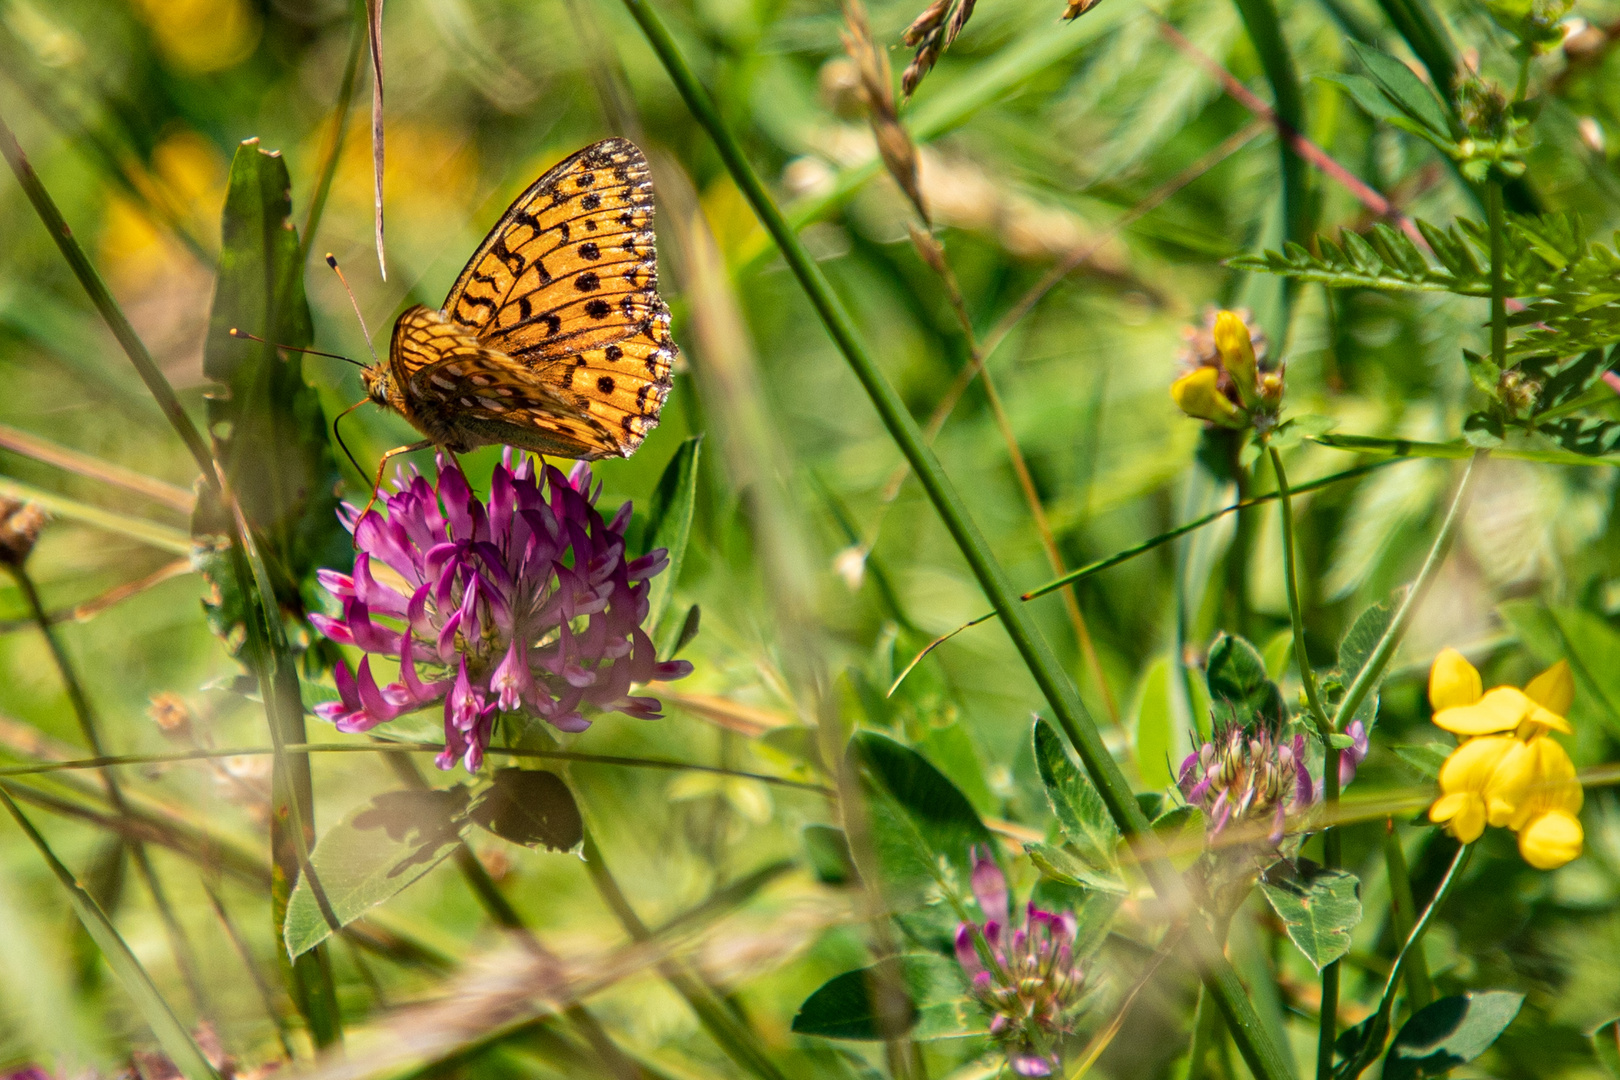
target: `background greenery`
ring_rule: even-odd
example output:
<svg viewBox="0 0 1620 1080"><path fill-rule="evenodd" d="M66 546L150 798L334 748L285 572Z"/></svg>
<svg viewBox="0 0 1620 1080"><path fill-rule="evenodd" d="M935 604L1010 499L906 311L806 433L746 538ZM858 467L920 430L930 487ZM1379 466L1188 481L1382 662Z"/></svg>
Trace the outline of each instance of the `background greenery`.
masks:
<svg viewBox="0 0 1620 1080"><path fill-rule="evenodd" d="M676 592L677 612L701 605L693 677L672 687L663 721L604 717L569 750L710 764L820 782L811 726L823 711L909 742L952 778L980 814L1040 834L1050 829L1029 733L1042 699L998 624L964 631L883 694L918 649L989 607L914 480L885 500L901 457L701 129L622 7L593 1L395 0L385 15L387 281L376 272L364 69L312 255L334 251L379 342L404 305L439 303L462 262L511 197L565 153L616 131L636 137L655 163L662 277L685 362L659 427L633 459L600 464L604 506L645 499L687 435L705 434L693 534ZM1476 402L1458 348L1486 348L1484 300L1300 287L1222 266L1223 258L1280 244L1288 227L1276 134L1161 31L1161 17L1267 102L1274 94L1238 7L1211 0L1145 6L1110 0L1071 24L1055 2L986 0L902 114L921 145L921 183L980 341L1056 263L1088 256L1009 331L987 364L1067 567L1103 557L1230 501L1234 491L1196 423L1176 413L1167 393L1184 335L1210 305L1250 307L1287 365L1289 406L1357 434L1448 441ZM360 21L343 2L0 2L0 109L164 372L199 419L210 383L202 363L231 157L248 137L286 159L294 220L304 229ZM207 747L265 747L264 715L202 614L203 579L174 563L187 558L192 461L134 376L16 185L0 183L0 447L2 480L62 499L29 567L53 612L143 581L137 594L60 628L115 754L176 750L147 713L154 695L179 694ZM659 10L918 420L928 417L971 358L945 291L907 237L905 197L879 169L833 3L701 0ZM690 955L789 1076L837 1075L855 1066L788 1028L801 1001L831 976L868 962L859 893L820 882L805 866L800 828L833 818L816 793L697 773L577 762L564 768L597 842L641 918L656 926L776 859L798 864L736 905ZM1620 607L1612 467L1490 460L1460 537L1385 686L1375 748L1354 789L1423 796L1429 784L1390 748L1430 740L1422 675L1442 644L1464 648L1494 682L1521 682L1562 655L1577 662L1576 764L1609 761L1620 732ZM1093 670L1058 596L1033 602L1035 616L1139 790L1165 787L1194 719L1181 673L1223 629L1265 646L1288 634L1278 518L1269 504L1086 580L1077 591L1098 669ZM1529 870L1501 836L1488 838L1426 939L1428 966L1440 988L1524 991L1526 1009L1475 1072L1504 1077L1600 1075L1585 1034L1620 1010L1620 807L1597 788L1588 793L1586 857L1552 874ZM276 1060L278 1023L308 1046L281 977L266 890L154 844L151 859L198 962L190 989L157 909L108 829L34 806L28 814L101 904L186 1026L205 1020L244 1065ZM142 1015L100 961L35 848L8 826L0 850L0 1060L112 1072L150 1038ZM1309 651L1326 667L1350 619L1414 574L1445 505L1452 463L1413 459L1297 500ZM1303 133L1412 217L1484 216L1473 194L1426 142L1372 122L1327 75L1355 71L1349 37L1412 56L1385 9L1348 0L1296 0L1280 8ZM1592 236L1620 225L1620 59L1610 58L1615 5L1582 0L1572 14L1597 29L1530 67L1539 100L1526 209L1578 210ZM935 446L1017 587L1054 576L981 381L972 383ZM476 835L470 841L511 906L558 954L591 956L626 940L579 859ZM57 668L10 582L0 590L0 743L10 759L86 755ZM124 768L125 786L267 860L268 756ZM617 1041L674 1077L738 1072L667 981L648 968L610 985L590 1006ZM1308 1061L1316 975L1254 904L1234 931L1233 955L1268 1022ZM458 961L500 949L500 932L449 862L388 903L378 922ZM1151 983L1095 1069L1119 1077L1183 1073L1195 978L1172 960ZM1364 1016L1393 950L1382 817L1345 829L1345 865L1361 873L1365 909L1345 972L1348 1019ZM447 970L336 945L329 956L353 1046L402 1003L457 987ZM378 755L313 755L317 834L399 779ZM1438 9L1464 60L1510 86L1518 73L1509 40L1478 4L1457 0ZM337 280L308 259L315 347L365 358L367 345ZM1333 179L1305 169L1293 208L1325 229L1366 227L1367 209ZM581 1074L543 1042L461 1058L478 1075ZM1454 849L1432 830L1397 819L1417 895L1433 890ZM1094 1026L1103 1027L1141 963L1125 941L1098 956ZM361 464L414 437L398 419L366 407L344 424ZM308 357L302 365L328 419L362 395L352 368ZM1359 463L1356 455L1310 442L1286 453L1295 486ZM88 806L100 789L89 774L18 779L13 785ZM913 6L883 1L870 9L875 39L896 47ZM973 1042L930 1045L933 1074L976 1068ZM86 455L78 473L45 462L17 431ZM115 465L173 485L141 496L107 481ZM271 1007L249 977L230 934L244 937ZM499 457L488 449L466 459L476 479ZM312 741L353 742L310 719ZM350 499L369 480L340 464Z"/></svg>

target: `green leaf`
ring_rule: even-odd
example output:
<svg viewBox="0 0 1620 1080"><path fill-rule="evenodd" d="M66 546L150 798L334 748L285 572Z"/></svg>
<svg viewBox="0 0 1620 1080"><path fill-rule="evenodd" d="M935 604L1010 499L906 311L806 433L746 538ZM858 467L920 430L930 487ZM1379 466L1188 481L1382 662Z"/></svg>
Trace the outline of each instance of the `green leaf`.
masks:
<svg viewBox="0 0 1620 1080"><path fill-rule="evenodd" d="M1283 922L1289 937L1318 971L1348 953L1351 941L1350 932L1362 918L1358 877L1346 871L1324 869L1300 859L1297 870L1261 878L1260 886L1269 903ZM1286 862L1273 869L1291 870Z"/></svg>
<svg viewBox="0 0 1620 1080"><path fill-rule="evenodd" d="M1025 850L1033 863L1047 878L1069 886L1122 895L1129 891L1125 883L1112 873L1094 867L1067 849L1042 843L1025 844Z"/></svg>
<svg viewBox="0 0 1620 1080"><path fill-rule="evenodd" d="M1246 726L1258 722L1270 725L1279 725L1285 722L1287 714L1280 690L1268 677L1264 660L1252 644L1240 637L1223 633L1211 647L1206 673L1206 681L1217 715L1224 704L1232 713L1236 721Z"/></svg>
<svg viewBox="0 0 1620 1080"><path fill-rule="evenodd" d="M840 885L850 883L858 877L845 834L842 829L822 824L810 824L801 829L801 840L813 872L818 880L825 884Z"/></svg>
<svg viewBox="0 0 1620 1080"><path fill-rule="evenodd" d="M886 973L905 994L902 1027L918 1039L970 1033L975 1027L964 1017L965 1006L961 1001L965 988L960 966L952 959L935 955L905 955L879 965L843 973L826 982L806 999L793 1021L791 1030L797 1034L853 1040L880 1040L885 1036L874 991L880 973Z"/></svg>
<svg viewBox="0 0 1620 1080"><path fill-rule="evenodd" d="M1034 751L1038 768L1050 804L1079 858L1095 871L1111 873L1117 869L1117 851L1121 835L1100 795L1089 779L1071 757L1064 741L1045 720L1036 718L1033 728Z"/></svg>
<svg viewBox="0 0 1620 1080"><path fill-rule="evenodd" d="M68 895L70 905L84 928L99 948L116 976L137 1007L163 1049L185 1080L219 1080L218 1074L170 1008L149 975L111 922L87 891L82 887L4 790L0 788L0 799L36 848Z"/></svg>
<svg viewBox="0 0 1620 1080"><path fill-rule="evenodd" d="M873 796L872 831L874 847L885 872L885 880L903 888L938 880L941 857L955 870L964 886L971 874L971 849L978 845L994 851L994 840L963 793L940 771L917 752L887 736L871 731L858 731L851 739L849 752L871 784Z"/></svg>
<svg viewBox="0 0 1620 1080"><path fill-rule="evenodd" d="M1173 735L1172 728L1173 711L1170 693L1171 666L1169 657L1161 656L1150 664L1144 673L1137 694L1136 725L1136 760L1142 783L1149 788L1164 789L1174 784L1176 763L1172 760Z"/></svg>
<svg viewBox="0 0 1620 1080"><path fill-rule="evenodd" d="M1342 687L1347 688L1354 683L1368 663L1387 630L1404 595L1404 590L1398 590L1389 598L1367 607L1356 617L1340 642L1338 652L1339 682ZM1370 733L1376 719L1382 675L1370 689L1355 716L1346 721L1360 719Z"/></svg>
<svg viewBox="0 0 1620 1080"><path fill-rule="evenodd" d="M1620 1017L1602 1025L1592 1032L1591 1039L1595 1056L1613 1080L1620 1080Z"/></svg>
<svg viewBox="0 0 1620 1080"><path fill-rule="evenodd" d="M1442 765L1451 752L1455 747L1439 742L1429 742L1423 745L1400 745L1393 747L1394 752L1405 762L1427 779L1437 779Z"/></svg>
<svg viewBox="0 0 1620 1080"><path fill-rule="evenodd" d="M230 336L233 327L286 347L308 347L314 335L304 290L299 239L291 220L290 180L284 159L249 140L241 144L232 163L223 215L219 271L203 358L204 373L219 386L207 401L209 428L231 487L263 547L278 605L294 621L315 603L312 578L318 567L346 565L352 561L351 540L336 517L338 473L318 395L303 379L304 355ZM200 567L221 598L209 608L214 631L227 641L238 642L247 609L223 560L204 558ZM193 535L209 543L229 532L223 509L203 489L193 519Z"/></svg>
<svg viewBox="0 0 1620 1080"><path fill-rule="evenodd" d="M448 789L404 790L380 793L326 833L309 857L320 889L302 876L290 896L283 937L289 956L296 957L328 938L336 927L342 927L411 885L453 852L469 822L466 816L469 800L467 789L460 785Z"/></svg>
<svg viewBox="0 0 1620 1080"><path fill-rule="evenodd" d="M1367 70L1371 79L1388 99L1411 119L1438 138L1449 142L1451 130L1445 107L1429 86L1420 79L1401 61L1378 50L1349 38L1349 45Z"/></svg>
<svg viewBox="0 0 1620 1080"><path fill-rule="evenodd" d="M1361 108L1375 119L1386 122L1401 118L1406 115L1386 97L1375 82L1364 76L1348 74L1318 76L1318 80L1336 85L1344 89Z"/></svg>
<svg viewBox="0 0 1620 1080"><path fill-rule="evenodd" d="M1331 747L1342 750L1351 748L1355 743L1354 738L1348 734L1338 733L1333 733L1328 736L1328 743Z"/></svg>
<svg viewBox="0 0 1620 1080"><path fill-rule="evenodd" d="M1524 994L1505 991L1487 991L1441 998L1415 1013L1401 1028L1386 1054L1382 1074L1383 1080L1414 1080L1418 1078L1439 1076L1473 1060L1490 1047L1514 1020L1523 1004Z"/></svg>
<svg viewBox="0 0 1620 1080"><path fill-rule="evenodd" d="M518 768L503 768L495 771L492 785L473 800L467 818L484 829L513 843L529 847L542 846L558 851L570 851L583 841L583 821L574 797L562 779L549 771Z"/></svg>
<svg viewBox="0 0 1620 1080"><path fill-rule="evenodd" d="M689 538L694 514L702 435L685 439L667 465L649 502L639 554L659 548L667 549L669 562L665 570L651 580L648 593L649 612L644 624L656 627L669 603L678 580Z"/></svg>

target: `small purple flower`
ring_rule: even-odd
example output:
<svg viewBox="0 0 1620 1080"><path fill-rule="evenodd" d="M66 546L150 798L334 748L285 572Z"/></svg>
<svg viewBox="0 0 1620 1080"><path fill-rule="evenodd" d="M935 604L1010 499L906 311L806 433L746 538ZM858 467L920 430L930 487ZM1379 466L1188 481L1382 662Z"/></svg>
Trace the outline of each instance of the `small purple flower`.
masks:
<svg viewBox="0 0 1620 1080"><path fill-rule="evenodd" d="M1341 749L1339 760L1339 783L1341 789L1348 785L1355 776L1360 763L1365 760L1370 748L1370 734L1361 720L1354 720L1348 726L1345 733L1353 739L1352 747Z"/></svg>
<svg viewBox="0 0 1620 1080"><path fill-rule="evenodd" d="M366 653L355 674L340 660L334 675L341 700L316 706L316 712L345 732L361 732L443 699L445 745L436 763L447 770L459 759L469 772L479 769L498 714L527 710L566 732L588 728L583 706L657 720L662 705L656 698L630 695L631 685L685 677L692 669L687 661L658 662L646 630L649 580L668 565L664 549L627 561L623 533L632 509L627 502L609 523L596 510L590 470L582 461L568 477L548 465L537 478L530 458L511 468L509 452L494 472L488 502L476 497L457 465L439 460L437 488L420 475L400 479L383 499L388 516L372 511L362 516L348 503L340 511L358 549L352 574L321 571L321 584L342 603L342 617L311 616L316 627L334 642L354 645ZM373 655L399 659L399 680L379 688L371 669Z"/></svg>
<svg viewBox="0 0 1620 1080"><path fill-rule="evenodd" d="M970 993L990 1018L990 1035L1001 1045L1016 1076L1049 1077L1062 1066L1055 1044L1071 1030L1073 1009L1085 981L1072 953L1078 927L1072 913L1051 913L1027 903L1021 926L1011 924L1006 879L988 851L973 849L972 889L986 921L960 923L954 944L958 961L970 980Z"/></svg>
<svg viewBox="0 0 1620 1080"><path fill-rule="evenodd" d="M1204 811L1212 837L1239 820L1270 820L1269 844L1276 846L1285 836L1287 813L1304 809L1316 800L1315 786L1305 763L1306 737L1300 733L1287 740L1264 724L1252 729L1233 723L1217 727L1213 739L1185 758L1179 771L1178 785L1185 800Z"/></svg>

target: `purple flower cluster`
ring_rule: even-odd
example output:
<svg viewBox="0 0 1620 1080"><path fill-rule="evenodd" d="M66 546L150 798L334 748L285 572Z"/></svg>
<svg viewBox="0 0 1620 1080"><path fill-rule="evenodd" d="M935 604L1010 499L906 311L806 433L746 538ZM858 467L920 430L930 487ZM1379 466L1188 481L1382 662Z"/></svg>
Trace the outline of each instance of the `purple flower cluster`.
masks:
<svg viewBox="0 0 1620 1080"><path fill-rule="evenodd" d="M418 474L399 480L383 500L388 515L344 505L341 513L358 549L352 574L321 571L321 584L342 603L342 617L311 616L317 628L333 641L364 650L357 677L340 661L335 676L341 700L316 706L316 712L345 732L361 732L443 699L445 744L436 764L448 769L459 759L468 771L477 771L490 741L497 712L529 711L568 733L587 728L582 706L649 719L661 717L657 698L629 695L632 684L681 678L692 670L686 661L659 662L642 623L648 615L648 581L668 565L664 549L627 560L623 535L632 508L627 502L609 523L596 510L590 470L582 461L568 477L548 465L538 477L528 457L512 468L509 454L494 471L487 503L476 497L457 465L439 460L437 487ZM372 656L398 658L399 680L379 688L371 670Z"/></svg>
<svg viewBox="0 0 1620 1080"><path fill-rule="evenodd" d="M1217 727L1213 738L1183 760L1177 784L1186 801L1204 811L1212 837L1234 822L1271 819L1268 843L1275 847L1285 836L1287 814L1307 808L1322 796L1305 762L1306 736L1298 732L1289 740L1263 723L1250 728L1236 723ZM1348 727L1354 745L1341 751L1339 763L1340 786L1348 785L1368 751L1368 733L1359 719Z"/></svg>
<svg viewBox="0 0 1620 1080"><path fill-rule="evenodd" d="M987 851L975 850L971 886L986 922L959 924L955 944L957 959L971 981L971 994L990 1018L990 1035L1001 1045L1015 1075L1027 1077L1051 1076L1062 1066L1056 1043L1071 1030L1071 1014L1085 981L1072 953L1078 927L1072 914L1047 912L1027 903L1021 926L1011 922L1006 879Z"/></svg>

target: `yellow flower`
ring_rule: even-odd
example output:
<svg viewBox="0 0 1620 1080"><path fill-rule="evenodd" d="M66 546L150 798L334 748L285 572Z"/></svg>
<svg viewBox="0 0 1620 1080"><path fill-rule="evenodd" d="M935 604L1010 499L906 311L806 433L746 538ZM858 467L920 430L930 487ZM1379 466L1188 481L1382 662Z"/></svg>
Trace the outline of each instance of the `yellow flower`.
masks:
<svg viewBox="0 0 1620 1080"><path fill-rule="evenodd" d="M1223 310L1218 313L1213 330L1213 338L1223 366L1232 376L1245 403L1252 403L1257 396L1258 363L1250 334L1243 320L1235 312Z"/></svg>
<svg viewBox="0 0 1620 1080"><path fill-rule="evenodd" d="M1466 844L1479 838L1487 825L1510 828L1518 834L1521 857L1538 869L1554 869L1580 856L1585 837L1577 815L1585 797L1568 752L1547 734L1551 729L1566 733L1573 731L1564 716L1573 702L1574 686L1569 663L1561 660L1533 679L1523 690L1504 686L1485 691L1478 671L1455 649L1441 651L1430 671L1429 693L1435 724L1463 739L1442 766L1439 778L1442 796L1431 807L1429 816Z"/></svg>
<svg viewBox="0 0 1620 1080"><path fill-rule="evenodd" d="M1579 820L1571 814L1560 811L1551 811L1534 818L1519 833L1519 848L1522 856L1531 866L1544 870L1556 869L1579 856L1583 848L1584 834Z"/></svg>
<svg viewBox="0 0 1620 1080"><path fill-rule="evenodd" d="M1447 648L1437 658L1431 670L1430 699L1435 711L1432 722L1443 729L1466 738L1516 730L1524 739L1547 728L1569 734L1573 730L1563 715L1573 701L1573 681L1568 662L1561 660L1532 680L1524 690L1503 685L1481 694L1482 681L1476 669L1455 650Z"/></svg>
<svg viewBox="0 0 1620 1080"><path fill-rule="evenodd" d="M1467 741L1449 756L1442 766L1439 777L1442 795L1429 810L1430 821L1443 825L1461 842L1468 843L1478 839L1488 821L1487 793L1497 766L1518 743L1510 736L1487 736Z"/></svg>
<svg viewBox="0 0 1620 1080"><path fill-rule="evenodd" d="M1218 388L1219 372L1214 367L1200 366L1175 381L1170 388L1171 395L1177 406L1187 415L1232 428L1246 427L1247 417Z"/></svg>

